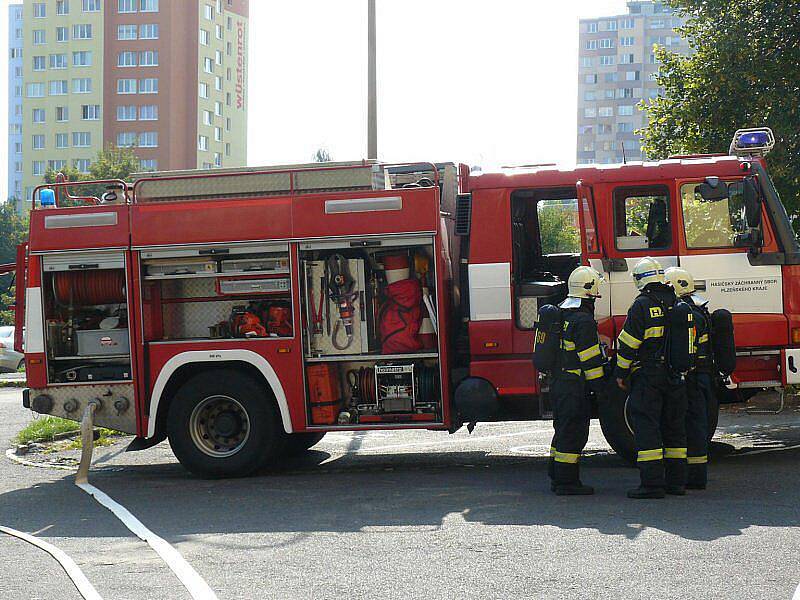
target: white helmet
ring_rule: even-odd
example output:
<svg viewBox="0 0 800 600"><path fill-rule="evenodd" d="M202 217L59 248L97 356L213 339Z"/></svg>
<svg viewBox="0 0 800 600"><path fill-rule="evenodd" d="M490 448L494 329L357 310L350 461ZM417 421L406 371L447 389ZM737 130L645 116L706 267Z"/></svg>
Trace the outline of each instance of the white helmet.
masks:
<svg viewBox="0 0 800 600"><path fill-rule="evenodd" d="M665 283L665 277L664 270L658 261L651 257L643 257L635 266L632 273L637 289L641 290L651 283Z"/></svg>
<svg viewBox="0 0 800 600"><path fill-rule="evenodd" d="M665 270L665 276L674 290L678 297L690 296L695 290L695 284L693 276L685 269L678 267L670 267Z"/></svg>
<svg viewBox="0 0 800 600"><path fill-rule="evenodd" d="M571 273L568 279L568 296L574 298L600 298L599 286L604 280L603 276L593 268L588 266L580 266Z"/></svg>

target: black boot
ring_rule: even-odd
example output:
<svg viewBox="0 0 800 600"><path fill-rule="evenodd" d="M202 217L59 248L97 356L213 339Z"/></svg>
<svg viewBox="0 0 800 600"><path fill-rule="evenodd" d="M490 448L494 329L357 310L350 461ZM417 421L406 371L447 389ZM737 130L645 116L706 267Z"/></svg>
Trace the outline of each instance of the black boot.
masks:
<svg viewBox="0 0 800 600"><path fill-rule="evenodd" d="M590 495L594 493L594 489L590 486L582 484L579 478L579 468L577 463L570 463L554 462L554 473L555 477L553 490L556 495Z"/></svg>
<svg viewBox="0 0 800 600"><path fill-rule="evenodd" d="M677 459L667 458L665 461L665 479L666 483L665 490L667 494L674 495L685 495L685 488L687 480L687 464L686 459Z"/></svg>
<svg viewBox="0 0 800 600"><path fill-rule="evenodd" d="M554 465L555 461L551 455L548 462L548 466L547 470L550 481L550 487L551 491L555 491L556 486L555 477L555 469Z"/></svg>
<svg viewBox="0 0 800 600"><path fill-rule="evenodd" d="M703 463L701 464L690 464L688 467L688 476L686 488L692 490L705 490L707 486L707 465Z"/></svg>
<svg viewBox="0 0 800 600"><path fill-rule="evenodd" d="M640 487L628 490L627 497L633 499L660 499L665 497L665 488L657 487L638 486Z"/></svg>
<svg viewBox="0 0 800 600"><path fill-rule="evenodd" d="M686 486L668 485L664 487L665 494L681 496L686 495Z"/></svg>

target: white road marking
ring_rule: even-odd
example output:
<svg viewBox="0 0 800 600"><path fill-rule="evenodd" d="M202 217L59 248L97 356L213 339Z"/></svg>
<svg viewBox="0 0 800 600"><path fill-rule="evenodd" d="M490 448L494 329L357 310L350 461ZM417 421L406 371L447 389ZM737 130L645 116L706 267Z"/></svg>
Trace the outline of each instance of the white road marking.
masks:
<svg viewBox="0 0 800 600"><path fill-rule="evenodd" d="M794 594L792 600L800 600L800 585L798 585L797 589L796 589Z"/></svg>
<svg viewBox="0 0 800 600"><path fill-rule="evenodd" d="M123 506L118 503L101 490L90 484L84 483L77 485L115 515L126 527L140 539L148 544L165 562L186 588L194 600L217 600L217 596L205 581L174 547L151 531Z"/></svg>
<svg viewBox="0 0 800 600"><path fill-rule="evenodd" d="M45 551L58 561L66 573L70 578L78 591L85 600L102 600L102 598L77 565L66 553L52 545L29 534L6 527L0 526L0 532L23 540Z"/></svg>
<svg viewBox="0 0 800 600"><path fill-rule="evenodd" d="M795 449L800 448L800 443L795 445L789 446L776 447L747 451L740 453L732 455L734 456L746 456L767 453L777 452L791 450Z"/></svg>

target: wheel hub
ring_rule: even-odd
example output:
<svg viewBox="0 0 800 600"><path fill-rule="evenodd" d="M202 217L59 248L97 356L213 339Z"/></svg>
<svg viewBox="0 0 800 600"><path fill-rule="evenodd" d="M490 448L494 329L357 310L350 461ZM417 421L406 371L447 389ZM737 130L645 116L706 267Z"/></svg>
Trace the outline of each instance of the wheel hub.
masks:
<svg viewBox="0 0 800 600"><path fill-rule="evenodd" d="M249 416L241 403L232 397L220 395L216 395L203 398L194 408L190 417L189 425L191 438L196 447L206 454L216 458L223 458L231 456L239 452L249 438L250 428L250 421Z"/></svg>

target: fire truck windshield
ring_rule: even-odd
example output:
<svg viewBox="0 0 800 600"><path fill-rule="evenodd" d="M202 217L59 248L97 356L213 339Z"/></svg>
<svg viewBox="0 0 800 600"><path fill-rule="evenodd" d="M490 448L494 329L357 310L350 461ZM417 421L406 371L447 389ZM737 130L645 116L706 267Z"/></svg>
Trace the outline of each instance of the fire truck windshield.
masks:
<svg viewBox="0 0 800 600"><path fill-rule="evenodd" d="M692 249L711 248L728 248L733 247L737 235L745 233L747 229L747 223L745 218L743 193L741 188L731 184L728 198L711 202L703 199L699 191L700 183L686 183L681 188L681 196L684 225L687 247Z"/></svg>

